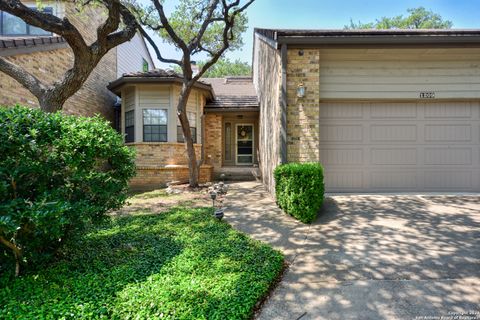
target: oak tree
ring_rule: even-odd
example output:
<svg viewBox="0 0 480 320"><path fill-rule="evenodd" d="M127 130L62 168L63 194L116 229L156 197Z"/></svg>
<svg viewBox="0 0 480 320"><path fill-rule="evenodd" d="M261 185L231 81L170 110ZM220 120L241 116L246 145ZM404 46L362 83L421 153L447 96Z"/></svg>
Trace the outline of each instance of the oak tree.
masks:
<svg viewBox="0 0 480 320"><path fill-rule="evenodd" d="M105 54L113 48L129 40L135 35L137 28L137 23L136 19L119 0L74 0L70 1L80 8L87 6L103 7L106 11L106 20L96 28L96 40L89 45L79 29L71 23L68 17L61 18L49 13L26 6L20 0L0 0L0 10L1 10L20 18L28 24L42 29L63 37L72 50L74 59L72 67L59 79L50 85L38 78L21 66L0 57L0 70L13 78L32 93L38 100L41 109L47 112L53 112L61 110L65 101L79 90Z"/></svg>
<svg viewBox="0 0 480 320"><path fill-rule="evenodd" d="M202 159L197 160L186 110L187 101L194 85L228 50L239 48L242 44L241 34L247 29L247 19L245 11L255 0L179 0L177 6L171 13L167 14L163 2L159 0L150 0L148 6L142 6L134 1L130 1L130 8L136 15L141 26L141 33L153 48L158 59L162 62L178 66L181 70L182 84L176 108L178 118L182 128L188 155L189 173L189 183L192 188L198 186L199 173ZM156 41L146 30L154 31L168 44L172 45L180 51L181 58L164 57L160 49L161 41ZM205 54L209 57L200 67L198 73L194 73L192 69L192 63L194 56L200 54Z"/></svg>
<svg viewBox="0 0 480 320"><path fill-rule="evenodd" d="M360 22L356 23L351 19L350 24L345 26L344 29L448 29L452 28L453 24L450 20L445 20L438 14L426 9L422 6L417 8L411 8L406 11L410 14L407 16L400 15L392 17L382 17L374 22L364 23Z"/></svg>

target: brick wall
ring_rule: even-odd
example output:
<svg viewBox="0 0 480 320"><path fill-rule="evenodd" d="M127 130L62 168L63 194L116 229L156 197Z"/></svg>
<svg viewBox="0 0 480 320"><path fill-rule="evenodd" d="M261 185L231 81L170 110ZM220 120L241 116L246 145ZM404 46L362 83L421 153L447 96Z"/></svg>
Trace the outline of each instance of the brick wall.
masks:
<svg viewBox="0 0 480 320"><path fill-rule="evenodd" d="M154 166L177 165L188 165L188 157L186 148L183 143L170 143L141 143L127 144L136 150L136 162L137 166ZM199 159L201 155L201 144L196 144L195 147L197 159Z"/></svg>
<svg viewBox="0 0 480 320"><path fill-rule="evenodd" d="M109 82L116 79L116 49L114 48L101 60L81 89L64 104L64 111L69 114L91 116L98 113L113 121L113 104L116 97L105 87ZM73 55L70 47L49 51L41 51L6 57L10 61L24 68L43 81L50 84L59 79L73 65ZM38 107L38 101L32 94L12 78L0 72L0 105L13 105L17 103L33 107ZM91 43L95 38L96 28L106 17L94 10L86 10L80 14L75 13L73 7L66 2L65 12L71 22L81 30L87 42Z"/></svg>
<svg viewBox="0 0 480 320"><path fill-rule="evenodd" d="M189 171L188 166L185 165L171 168L149 167L143 167L141 166L137 167L137 173L135 177L130 180L130 188L133 190L150 190L158 188L165 187L167 183L174 181L185 183L187 183L189 179ZM203 183L212 181L213 173L213 167L208 165L203 165L200 169L199 183Z"/></svg>
<svg viewBox="0 0 480 320"><path fill-rule="evenodd" d="M206 114L204 119L205 123L205 141L204 139L205 147L205 163L211 165L216 169L221 168L222 166L222 116L217 114Z"/></svg>
<svg viewBox="0 0 480 320"><path fill-rule="evenodd" d="M287 156L288 162L304 162L311 161L315 162L319 160L319 107L320 103L319 90L319 72L320 54L318 49L307 49L301 50L301 54L299 49L289 49L287 55ZM297 87L302 82L306 88L306 94L304 98L298 98L296 93Z"/></svg>
<svg viewBox="0 0 480 320"><path fill-rule="evenodd" d="M145 190L163 187L168 183L173 181L188 182L189 177L188 160L186 149L184 143L136 143L127 145L136 150L136 156L137 174L130 182L130 187L135 190ZM206 164L201 167L199 181L202 183L212 181L213 171L213 166ZM199 159L201 152L201 144L195 144L197 159Z"/></svg>

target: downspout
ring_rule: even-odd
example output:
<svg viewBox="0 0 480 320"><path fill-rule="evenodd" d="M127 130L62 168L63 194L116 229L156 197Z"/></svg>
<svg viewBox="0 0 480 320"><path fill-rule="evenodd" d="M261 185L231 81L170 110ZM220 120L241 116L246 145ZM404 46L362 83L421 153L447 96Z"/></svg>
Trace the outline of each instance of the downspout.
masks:
<svg viewBox="0 0 480 320"><path fill-rule="evenodd" d="M281 52L281 82L280 105L280 164L284 164L287 163L287 44L283 43L280 48Z"/></svg>

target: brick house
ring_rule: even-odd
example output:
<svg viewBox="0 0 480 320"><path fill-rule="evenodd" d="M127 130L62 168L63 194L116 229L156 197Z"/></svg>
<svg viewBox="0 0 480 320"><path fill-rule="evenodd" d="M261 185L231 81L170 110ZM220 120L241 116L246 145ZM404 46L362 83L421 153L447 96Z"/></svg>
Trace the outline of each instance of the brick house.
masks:
<svg viewBox="0 0 480 320"><path fill-rule="evenodd" d="M52 83L68 70L73 63L73 55L70 48L63 38L49 32L28 25L20 19L5 12L0 12L0 56L14 63L23 67L41 80ZM138 33L131 41L114 48L104 56L81 89L64 104L64 112L71 114L89 116L96 114L101 114L107 119L113 122L114 118L114 105L117 97L106 88L107 84L126 72L147 71L155 67L144 40ZM93 9L87 9L79 15L72 3L67 1L50 1L41 9L60 17L67 17L82 33L87 43L96 40L96 27L104 21L105 17ZM39 106L36 98L16 81L0 71L0 105L9 105L20 104L35 107ZM35 7L36 1L23 1L28 6Z"/></svg>
<svg viewBox="0 0 480 320"><path fill-rule="evenodd" d="M204 182L222 173L230 174L252 172L258 174L270 191L274 191L273 170L280 163L315 161L324 164L326 190L330 192L381 192L424 191L459 192L480 191L480 31L476 30L278 30L256 29L254 33L253 78L204 79L198 83L189 100L188 115L197 139L197 155L204 160L201 177ZM174 180L187 180L186 154L175 113L175 102L178 96L180 78L174 72L158 71L125 75L108 86L122 97L122 131L126 133L127 143L137 148L140 177L133 183L138 186L151 184L157 185Z"/></svg>
<svg viewBox="0 0 480 320"><path fill-rule="evenodd" d="M121 115L121 130L125 135L125 143L135 148L137 153L137 176L131 180L131 187L135 189L149 188L162 185L174 181L188 181L188 171L187 158L182 130L176 115L176 106L181 86L181 77L173 71L156 69L148 72L127 73L109 85L109 89L122 98ZM205 182L217 178L223 173L233 178L253 177L251 172L258 164L258 150L255 145L258 138L258 102L251 77L233 77L224 79L205 79L197 82L190 95L187 105L187 113L193 136L198 159L204 160L200 170L200 181Z"/></svg>

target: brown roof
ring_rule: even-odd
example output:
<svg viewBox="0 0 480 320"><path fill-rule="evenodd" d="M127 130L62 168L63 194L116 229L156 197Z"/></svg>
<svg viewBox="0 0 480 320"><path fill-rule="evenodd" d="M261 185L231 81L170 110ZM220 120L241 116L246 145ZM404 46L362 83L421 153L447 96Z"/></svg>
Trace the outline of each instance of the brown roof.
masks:
<svg viewBox="0 0 480 320"><path fill-rule="evenodd" d="M0 36L0 56L12 56L20 54L26 54L34 52L50 50L62 49L68 47L68 45L64 38L60 36L28 36L20 37L16 36L14 37Z"/></svg>
<svg viewBox="0 0 480 320"><path fill-rule="evenodd" d="M0 37L0 49L15 48L27 47L32 46L47 45L60 43L64 43L66 42L64 38L60 36L46 36L48 37L42 36L44 37Z"/></svg>
<svg viewBox="0 0 480 320"><path fill-rule="evenodd" d="M205 78L201 80L210 84L213 88L216 94L215 99L207 103L206 108L211 109L258 109L259 106L258 99L251 77L228 77L224 78Z"/></svg>
<svg viewBox="0 0 480 320"><path fill-rule="evenodd" d="M125 84L130 83L170 83L175 82L180 83L183 81L183 77L179 74L172 70L154 69L146 72L139 72L125 73L119 78L109 83L110 84L106 87L110 90L115 93L119 93L119 89ZM215 95L211 85L207 83L203 81L197 81L194 86L199 89L207 91L210 95L212 99Z"/></svg>

